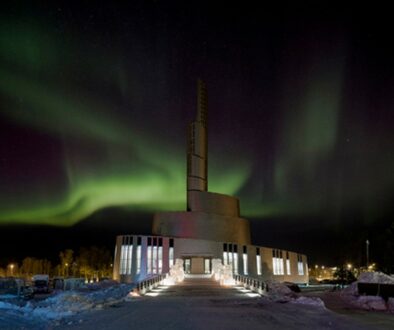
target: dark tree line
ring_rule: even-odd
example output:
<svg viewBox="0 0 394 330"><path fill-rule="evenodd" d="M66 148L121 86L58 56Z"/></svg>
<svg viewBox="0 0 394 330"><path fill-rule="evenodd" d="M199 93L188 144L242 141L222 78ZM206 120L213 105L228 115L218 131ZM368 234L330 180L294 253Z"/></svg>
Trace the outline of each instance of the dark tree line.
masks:
<svg viewBox="0 0 394 330"><path fill-rule="evenodd" d="M26 257L19 263L10 263L4 268L0 268L0 276L15 276L27 278L31 278L35 274L47 274L51 276L74 277L83 277L88 280L106 277L112 277L112 257L110 251L103 247L90 246L92 247L81 247L77 255L72 249L67 249L59 253L59 258L58 262L54 267L49 260L30 257Z"/></svg>

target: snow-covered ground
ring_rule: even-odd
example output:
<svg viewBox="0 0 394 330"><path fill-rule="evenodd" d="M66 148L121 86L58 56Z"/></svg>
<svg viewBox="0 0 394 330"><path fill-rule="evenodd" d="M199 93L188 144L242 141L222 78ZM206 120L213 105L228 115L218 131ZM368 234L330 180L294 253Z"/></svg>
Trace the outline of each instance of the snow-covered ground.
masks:
<svg viewBox="0 0 394 330"><path fill-rule="evenodd" d="M27 326L32 327L44 328L49 325L52 321L63 319L84 311L104 308L123 301L129 299L129 293L133 290L133 285L120 284L110 281L90 285L86 288L78 291L72 291L58 292L44 300L34 300L24 301L13 296L9 295L0 296L0 329L15 328L21 327L22 328Z"/></svg>
<svg viewBox="0 0 394 330"><path fill-rule="evenodd" d="M203 328L234 329L252 327L264 329L392 329L386 324L394 324L394 314L389 313L394 300L384 303L385 309L381 308L382 299L378 297L358 296L356 283L341 292L325 293L325 295L296 294L283 284L269 283L268 296L255 298L246 290L228 287L223 289L217 284L199 286L194 284L192 279L185 279L188 283L156 290L156 294L152 296L136 297L130 294L133 289L132 285L119 284L109 281L93 285L83 290L61 292L42 300L18 301L10 296L0 296L0 329L45 329L53 327L83 329L128 329L132 323L138 329L160 328L165 329L199 329ZM359 281L384 281L389 284L392 279L377 273L364 275ZM348 312L352 309L363 308L368 310L354 317ZM380 313L371 310L384 311Z"/></svg>
<svg viewBox="0 0 394 330"><path fill-rule="evenodd" d="M358 280L350 285L345 289L341 293L341 298L349 304L356 308L367 310L386 311L394 313L394 298L389 298L387 302L380 296L374 296L360 295L358 292L358 283L371 283L390 284L394 285L394 277L378 272L367 272L361 274ZM394 322L393 327L394 329Z"/></svg>
<svg viewBox="0 0 394 330"><path fill-rule="evenodd" d="M173 287L159 288L156 295L149 297L137 297L130 303L119 304L117 308L105 309L99 312L81 314L69 319L67 323L60 324L57 328L66 329L97 330L97 325L102 329L189 329L310 329L342 329L346 330L379 329L392 329L393 319L391 315L385 314L381 318L369 319L370 315L374 316L377 312L366 312L358 318L336 313L326 308L322 300L317 297L306 297L292 292L283 285L271 284L270 294L265 297L257 297L242 287L229 287L225 288L204 283L194 286L192 280L186 279L185 282Z"/></svg>

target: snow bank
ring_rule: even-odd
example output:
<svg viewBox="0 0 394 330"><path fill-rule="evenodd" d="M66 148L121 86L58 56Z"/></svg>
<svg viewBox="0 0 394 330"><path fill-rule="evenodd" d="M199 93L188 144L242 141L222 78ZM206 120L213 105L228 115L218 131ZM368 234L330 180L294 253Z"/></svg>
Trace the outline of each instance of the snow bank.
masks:
<svg viewBox="0 0 394 330"><path fill-rule="evenodd" d="M347 296L351 295L354 296L358 296L358 283L371 283L390 284L394 284L394 277L388 275L380 272L363 272L359 277L358 281L354 282L344 289L341 293L342 296Z"/></svg>
<svg viewBox="0 0 394 330"><path fill-rule="evenodd" d="M324 303L320 298L316 297L308 297L300 296L294 300L290 301L292 303L306 305L310 305L325 308L325 304Z"/></svg>
<svg viewBox="0 0 394 330"><path fill-rule="evenodd" d="M358 281L354 282L346 288L341 292L341 297L344 301L353 306L364 310L389 311L394 311L394 298L389 298L387 304L382 297L378 296L366 296L364 295L360 296L358 290L358 283L369 283L390 284L394 284L394 277L380 272L365 272L360 275Z"/></svg>
<svg viewBox="0 0 394 330"><path fill-rule="evenodd" d="M354 282L341 291L341 296L354 296L358 295L358 282Z"/></svg>
<svg viewBox="0 0 394 330"><path fill-rule="evenodd" d="M309 297L301 296L293 291L284 283L267 282L268 289L266 297L270 300L279 303L289 303L303 305L310 305L325 309L325 304L320 298L316 297Z"/></svg>
<svg viewBox="0 0 394 330"><path fill-rule="evenodd" d="M267 294L268 298L276 302L280 302L282 303L289 302L296 299L297 298L297 294L295 293L290 289L283 283L272 282L268 282L267 284L268 288Z"/></svg>
<svg viewBox="0 0 394 330"><path fill-rule="evenodd" d="M127 298L134 285L126 284L119 284L108 286L110 284L104 284L100 286L105 288L89 292L67 291L41 301L30 301L24 306L18 306L18 305L0 301L0 310L8 311L10 310L18 312L22 317L31 318L38 318L46 320L58 320L64 317L73 315L74 314L91 309L100 309L104 307L118 303L126 299Z"/></svg>
<svg viewBox="0 0 394 330"><path fill-rule="evenodd" d="M357 306L358 307L367 310L375 310L384 311L388 308L386 308L386 304L383 298L379 296L359 296L355 302Z"/></svg>
<svg viewBox="0 0 394 330"><path fill-rule="evenodd" d="M360 283L371 283L390 284L394 284L394 277L388 275L380 272L364 272L359 276L358 281Z"/></svg>
<svg viewBox="0 0 394 330"><path fill-rule="evenodd" d="M0 301L0 310L5 310L19 308L19 306L17 306L17 305L6 302Z"/></svg>
<svg viewBox="0 0 394 330"><path fill-rule="evenodd" d="M393 313L394 313L394 298L389 297L391 298L388 299L387 306L387 310Z"/></svg>

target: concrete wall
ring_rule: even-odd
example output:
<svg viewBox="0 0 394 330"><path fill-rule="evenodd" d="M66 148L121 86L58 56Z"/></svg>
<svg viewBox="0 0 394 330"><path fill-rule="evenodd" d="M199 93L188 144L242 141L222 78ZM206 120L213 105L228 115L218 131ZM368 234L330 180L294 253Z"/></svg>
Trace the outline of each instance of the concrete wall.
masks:
<svg viewBox="0 0 394 330"><path fill-rule="evenodd" d="M281 282L285 281L297 283L309 283L308 272L307 257L292 251L281 250L284 264L284 275L275 275L273 272L273 248L250 245L245 245L206 240L179 238L161 237L163 253L162 266L162 273L167 273L169 270L169 242L173 239L174 251L174 260L178 258L193 257L200 257L219 258L223 260L224 244L226 244L227 252L236 253L238 257L238 274L247 275L253 278L259 278L266 281L274 281ZM155 274L147 274L147 246L148 236L134 236L126 235L117 237L117 241L114 268L114 279L119 280L120 282L129 283ZM128 274L120 274L121 264L121 257L122 245L133 245L133 250L131 264L131 272ZM136 267L137 247L138 237L140 237L141 245L141 269L138 275ZM261 259L261 274L257 274L257 267L256 248L259 248ZM244 246L246 246L246 250L248 266L248 273L244 274L243 256ZM304 275L299 275L297 266L298 258L302 258ZM286 262L287 251L289 255L290 265L290 275L287 273ZM150 236L153 242L154 236ZM155 237L157 242L159 237Z"/></svg>
<svg viewBox="0 0 394 330"><path fill-rule="evenodd" d="M203 256L215 258L222 258L222 243L214 241L191 239L176 238L174 242L175 248L174 252L175 254L175 258L181 258L189 256Z"/></svg>

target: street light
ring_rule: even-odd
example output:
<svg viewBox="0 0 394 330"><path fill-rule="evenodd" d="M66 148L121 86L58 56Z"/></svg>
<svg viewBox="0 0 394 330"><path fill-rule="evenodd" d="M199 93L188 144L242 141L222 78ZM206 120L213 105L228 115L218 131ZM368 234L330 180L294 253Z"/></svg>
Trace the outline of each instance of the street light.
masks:
<svg viewBox="0 0 394 330"><path fill-rule="evenodd" d="M370 243L368 239L366 241L366 263L368 269L369 266L369 245Z"/></svg>
<svg viewBox="0 0 394 330"><path fill-rule="evenodd" d="M350 270L352 268L352 264L348 263L347 266L348 269Z"/></svg>
<svg viewBox="0 0 394 330"><path fill-rule="evenodd" d="M10 264L11 276L13 276L13 274L14 264Z"/></svg>

